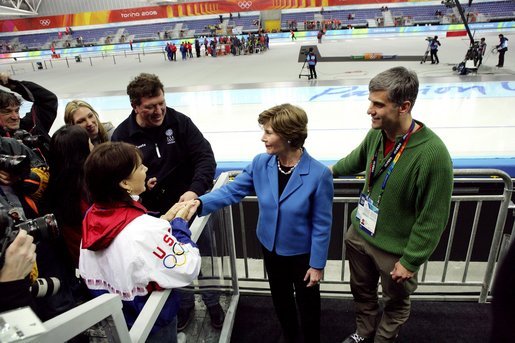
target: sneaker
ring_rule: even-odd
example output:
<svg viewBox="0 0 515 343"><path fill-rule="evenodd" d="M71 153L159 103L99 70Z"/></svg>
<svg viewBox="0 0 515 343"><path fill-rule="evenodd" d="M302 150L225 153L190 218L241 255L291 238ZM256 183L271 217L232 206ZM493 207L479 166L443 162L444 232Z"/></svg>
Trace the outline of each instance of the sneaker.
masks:
<svg viewBox="0 0 515 343"><path fill-rule="evenodd" d="M177 315L177 330L178 332L182 331L188 326L191 321L193 317L194 311L194 307L190 307L188 308L180 308Z"/></svg>
<svg viewBox="0 0 515 343"><path fill-rule="evenodd" d="M223 326L225 315L225 314L220 304L216 304L207 308L211 321L211 325L216 329L221 329Z"/></svg>
<svg viewBox="0 0 515 343"><path fill-rule="evenodd" d="M375 339L371 338L366 338L361 336L356 333L353 333L345 339L342 343L373 343Z"/></svg>

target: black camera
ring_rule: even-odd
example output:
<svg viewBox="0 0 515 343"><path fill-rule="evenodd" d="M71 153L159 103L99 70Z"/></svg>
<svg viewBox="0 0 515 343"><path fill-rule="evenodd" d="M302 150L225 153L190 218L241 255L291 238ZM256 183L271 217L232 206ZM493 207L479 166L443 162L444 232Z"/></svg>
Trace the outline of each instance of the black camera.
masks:
<svg viewBox="0 0 515 343"><path fill-rule="evenodd" d="M30 173L30 162L29 158L25 155L12 155L0 154L0 170L3 170L12 174L18 176L26 175Z"/></svg>
<svg viewBox="0 0 515 343"><path fill-rule="evenodd" d="M31 220L21 221L15 224L10 214L5 210L0 210L0 268L3 267L5 260L5 253L8 247L14 240L18 234L20 229L26 230L29 235L33 236L34 240L34 244L42 240L54 239L59 235L59 231L56 220L53 214L48 214Z"/></svg>
<svg viewBox="0 0 515 343"><path fill-rule="evenodd" d="M44 143L43 139L41 135L33 135L27 131L26 130L18 129L20 130L16 130L13 134L13 138L14 138L20 141L25 145L33 149L38 148Z"/></svg>

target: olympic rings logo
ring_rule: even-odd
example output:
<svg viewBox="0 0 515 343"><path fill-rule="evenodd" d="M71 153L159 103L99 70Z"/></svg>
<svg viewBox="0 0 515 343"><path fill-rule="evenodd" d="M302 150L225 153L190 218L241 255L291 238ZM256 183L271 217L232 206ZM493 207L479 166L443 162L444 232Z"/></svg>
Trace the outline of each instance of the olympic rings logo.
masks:
<svg viewBox="0 0 515 343"><path fill-rule="evenodd" d="M49 26L51 22L50 19L42 19L39 21L42 26Z"/></svg>
<svg viewBox="0 0 515 343"><path fill-rule="evenodd" d="M180 255L178 256L171 254L166 255L163 260L163 265L168 269L173 269L173 268L182 266L186 264L187 259L185 255Z"/></svg>
<svg viewBox="0 0 515 343"><path fill-rule="evenodd" d="M252 5L252 1L239 1L238 4L239 7L243 9L249 9Z"/></svg>

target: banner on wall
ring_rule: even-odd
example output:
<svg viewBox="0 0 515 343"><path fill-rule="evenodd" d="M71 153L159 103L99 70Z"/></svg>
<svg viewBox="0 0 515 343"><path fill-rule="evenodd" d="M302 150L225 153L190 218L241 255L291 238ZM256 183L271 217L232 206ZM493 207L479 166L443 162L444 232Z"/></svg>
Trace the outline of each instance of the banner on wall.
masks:
<svg viewBox="0 0 515 343"><path fill-rule="evenodd" d="M52 29L77 26L100 25L114 23L193 16L210 15L225 13L234 13L252 11L278 10L285 9L353 5L376 4L378 0L219 0L221 1L193 2L169 5L133 8L129 9L111 10L62 15L6 20L0 20L0 32L13 32ZM381 3L417 2L423 0L394 0L392 1L382 1Z"/></svg>

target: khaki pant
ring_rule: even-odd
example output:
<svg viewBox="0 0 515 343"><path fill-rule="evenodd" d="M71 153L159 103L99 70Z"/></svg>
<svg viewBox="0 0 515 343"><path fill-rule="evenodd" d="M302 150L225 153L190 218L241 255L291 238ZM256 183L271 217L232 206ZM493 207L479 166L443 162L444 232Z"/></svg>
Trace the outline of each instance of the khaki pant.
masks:
<svg viewBox="0 0 515 343"><path fill-rule="evenodd" d="M392 280L390 274L400 257L381 250L373 246L363 239L352 225L345 235L346 254L349 261L351 276L350 283L355 305L357 332L360 336L368 338L374 337L374 342L394 342L402 325L408 320L410 312L410 300L409 295L414 292L417 287L416 273L413 278L402 283L397 283ZM378 299L378 284L381 279L383 307L382 314Z"/></svg>

